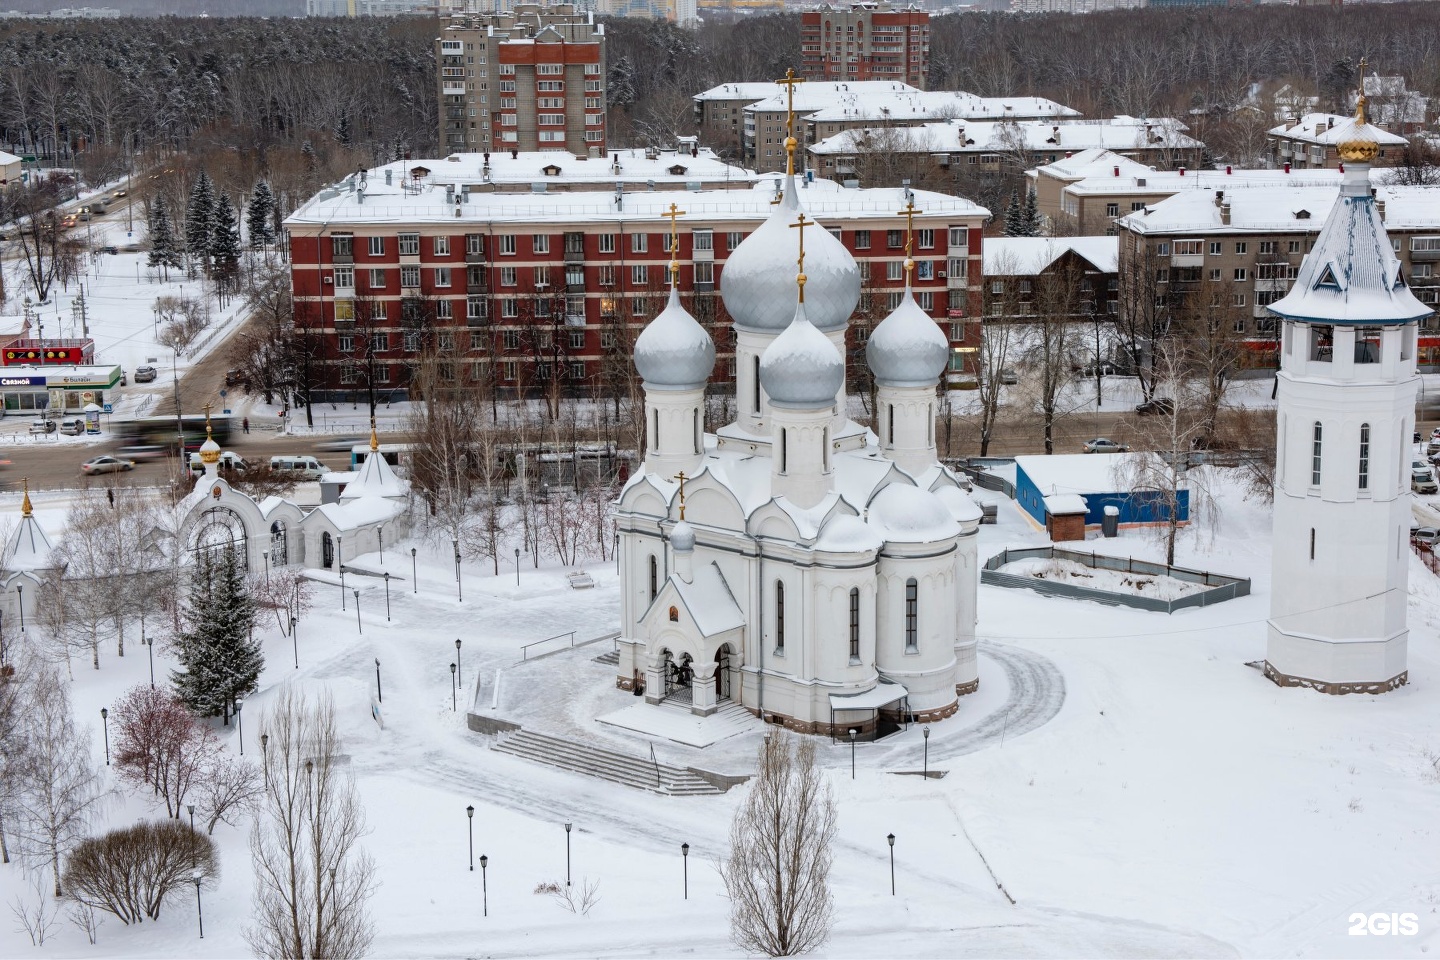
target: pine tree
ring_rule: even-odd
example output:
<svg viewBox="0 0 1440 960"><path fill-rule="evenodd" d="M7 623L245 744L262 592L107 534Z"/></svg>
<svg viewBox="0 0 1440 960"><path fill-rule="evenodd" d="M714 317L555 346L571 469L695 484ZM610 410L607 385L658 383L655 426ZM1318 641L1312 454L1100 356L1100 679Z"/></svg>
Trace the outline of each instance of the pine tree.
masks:
<svg viewBox="0 0 1440 960"><path fill-rule="evenodd" d="M222 282L229 282L237 276L239 267L240 243L238 224L235 210L228 196L222 193L216 199L211 239L209 246L211 255L214 259L214 276Z"/></svg>
<svg viewBox="0 0 1440 960"><path fill-rule="evenodd" d="M274 242L275 237L271 222L276 205L275 197L268 183L262 180L256 184L247 211L247 228L249 236L249 245L251 249L260 249Z"/></svg>
<svg viewBox="0 0 1440 960"><path fill-rule="evenodd" d="M234 547L199 551L186 604L187 629L181 632L176 645L183 670L172 671L171 682L178 697L201 716L228 716L234 700L256 689L264 658L259 644L252 637L256 606L246 590L244 576Z"/></svg>
<svg viewBox="0 0 1440 960"><path fill-rule="evenodd" d="M1004 216L1003 235L1007 237L1020 236L1021 218L1021 211L1017 193L1012 191Z"/></svg>
<svg viewBox="0 0 1440 960"><path fill-rule="evenodd" d="M318 166L318 162L315 149L310 140L306 139L302 144L300 150L305 166L306 172L312 174L316 172Z"/></svg>
<svg viewBox="0 0 1440 960"><path fill-rule="evenodd" d="M336 136L336 140L341 144L347 146L351 145L351 134L348 116L342 114L337 127Z"/></svg>
<svg viewBox="0 0 1440 960"><path fill-rule="evenodd" d="M215 206L215 192L213 182L202 169L192 189L186 212L185 233L185 249L193 264L198 263L207 277L210 271L211 245L214 228Z"/></svg>
<svg viewBox="0 0 1440 960"><path fill-rule="evenodd" d="M1036 237L1041 235L1043 224L1038 209L1038 198L1035 190L1031 188L1026 195L1020 220L1023 236Z"/></svg>
<svg viewBox="0 0 1440 960"><path fill-rule="evenodd" d="M151 209L148 227L151 248L146 262L150 267L174 268L178 269L182 262L180 252L177 246L173 223L163 197L158 195Z"/></svg>

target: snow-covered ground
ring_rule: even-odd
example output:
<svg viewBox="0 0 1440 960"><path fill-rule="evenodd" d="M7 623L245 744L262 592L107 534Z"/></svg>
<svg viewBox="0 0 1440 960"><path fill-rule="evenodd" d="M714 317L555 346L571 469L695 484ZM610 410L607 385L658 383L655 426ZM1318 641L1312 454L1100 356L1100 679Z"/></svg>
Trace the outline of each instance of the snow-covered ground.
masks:
<svg viewBox="0 0 1440 960"><path fill-rule="evenodd" d="M1013 561L1000 567L999 572L1021 576L1026 576L1098 590L1142 596L1163 600L1171 600L1209 589L1204 585L1162 575L1137 574L1091 567L1073 560L1033 558Z"/></svg>
<svg viewBox="0 0 1440 960"><path fill-rule="evenodd" d="M1168 615L981 586L981 689L931 732L928 763L943 779L893 775L921 768L923 744L918 728L857 750L857 775L851 780L849 745L820 744L841 817L833 873L837 925L821 956L1420 956L1440 943L1440 831L1434 826L1440 781L1430 757L1440 752L1440 582L1418 563L1411 565L1410 685L1385 696L1334 698L1273 685L1246 663L1263 658L1269 577L1269 509L1223 486L1216 530L1185 530L1176 562L1253 578L1250 597ZM546 732L594 738L648 756L643 736L602 730L593 717L633 702L593 658L609 648L602 642L522 666L520 644L572 630L584 641L615 629L619 602L613 564L590 564L595 589L572 592L558 566L505 565L465 564L463 602L457 600L448 544L419 542L418 583L411 581L410 543L356 560L355 567L392 573L388 621L383 581L349 573L346 586L361 589L361 634L334 581L317 587L315 609L300 624L296 670L290 641L267 624L263 689L245 705L246 753L256 750L257 719L284 682L333 695L371 827L364 844L377 860L381 884L372 902L378 956L730 956L726 901L714 866L744 787L720 797L664 798L491 752L485 738L465 729L463 700L474 695L487 713L500 674L499 714ZM193 895L166 909L159 922L126 928L110 918L94 946L65 924L41 951L16 932L0 934L5 956L243 957L251 887L245 830L217 827L224 877L204 898L205 940L197 939ZM150 673L138 644L121 660L108 651L98 672L76 663L73 702L101 754L100 709ZM572 821L573 875L599 881L600 902L587 917L571 915L534 887L565 877L565 821ZM745 733L700 750L658 740L657 755L716 770L745 765L759 734ZM1002 498L998 525L982 527L981 558L1044 538ZM1349 936L1351 913L1418 913L1417 936ZM1141 532L1089 544L1102 552L1156 559L1161 548ZM481 871L468 871L466 804L475 804L475 855L487 854L489 917L481 917ZM24 884L21 868L0 867L0 899L11 900ZM461 637L464 688L453 711L449 666ZM37 515L53 530L69 501L36 498ZM381 661L384 729L370 718L377 657ZM134 797L109 811L112 825L147 811ZM681 842L689 842L689 901L682 899ZM896 896L891 897L888 833L895 833ZM156 649L156 675L163 679L172 658ZM15 498L4 496L0 516L15 514Z"/></svg>

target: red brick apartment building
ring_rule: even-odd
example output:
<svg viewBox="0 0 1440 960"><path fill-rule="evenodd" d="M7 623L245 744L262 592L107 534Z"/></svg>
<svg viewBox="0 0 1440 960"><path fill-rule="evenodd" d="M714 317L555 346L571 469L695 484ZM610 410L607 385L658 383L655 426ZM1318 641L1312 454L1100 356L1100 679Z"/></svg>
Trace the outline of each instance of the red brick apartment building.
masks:
<svg viewBox="0 0 1440 960"><path fill-rule="evenodd" d="M733 338L720 294L726 258L772 210L775 183L738 191L574 192L527 195L469 192L467 184L432 183L428 172L393 186L367 182L323 191L288 218L297 324L312 337L316 398L345 399L374 388L381 397L402 398L424 357L438 358L442 377L494 386L500 395L534 394L560 387L571 395L606 395L633 375L633 339L665 303L671 204L684 213L679 219L680 290L687 308L711 330L717 344L716 382L733 379ZM980 341L981 231L989 212L963 199L917 190L915 290L920 303L944 329L952 345L952 372L969 370ZM801 189L801 204L852 251L862 269L862 300L851 322L851 377L863 383L863 346L869 331L898 303L903 289L904 199L902 189L845 189L824 180Z"/></svg>
<svg viewBox="0 0 1440 960"><path fill-rule="evenodd" d="M864 1L845 4L826 4L801 16L801 72L805 79L839 81L896 80L924 90L927 82L929 43L929 13L912 7L893 9L888 3Z"/></svg>

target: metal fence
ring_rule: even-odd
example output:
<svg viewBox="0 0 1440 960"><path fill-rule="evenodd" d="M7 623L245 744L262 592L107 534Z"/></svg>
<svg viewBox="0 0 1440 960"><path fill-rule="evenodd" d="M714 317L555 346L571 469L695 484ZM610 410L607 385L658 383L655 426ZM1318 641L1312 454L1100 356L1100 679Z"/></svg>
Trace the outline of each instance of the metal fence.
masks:
<svg viewBox="0 0 1440 960"><path fill-rule="evenodd" d="M1001 492L1011 499L1015 499L1015 489L1013 484L1005 478L988 471L987 466L1005 463L1013 464L1013 459L1005 458L971 458L964 460L947 461L947 465L969 477L974 485L989 490Z"/></svg>
<svg viewBox="0 0 1440 960"><path fill-rule="evenodd" d="M1058 596L1169 613L1179 609L1207 606L1250 594L1250 580L1124 557L1113 557L1092 553L1084 553L1051 546L1006 549L986 562L981 571L981 582L1007 588L1030 589L1045 595ZM1209 589L1172 600L1167 600L1050 581L1030 576L1001 573L1000 568L1011 562L1026 559L1055 559L1070 560L1094 569L1104 569L1146 575L1162 575L1189 582L1206 585Z"/></svg>

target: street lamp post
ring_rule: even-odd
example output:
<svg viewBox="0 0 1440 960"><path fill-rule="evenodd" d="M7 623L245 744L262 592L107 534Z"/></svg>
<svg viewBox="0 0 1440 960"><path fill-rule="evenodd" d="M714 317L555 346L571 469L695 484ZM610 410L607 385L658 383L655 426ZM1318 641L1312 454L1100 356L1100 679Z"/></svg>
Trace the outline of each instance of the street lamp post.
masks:
<svg viewBox="0 0 1440 960"><path fill-rule="evenodd" d="M296 631L297 623L297 618L293 616L289 617L290 626L290 630L292 638L292 644L294 656L294 668L298 670L298 639Z"/></svg>
<svg viewBox="0 0 1440 960"><path fill-rule="evenodd" d="M108 708L102 707L100 711L102 716L102 721L104 728L105 749L106 757L106 765L110 765L110 758L108 742Z"/></svg>
<svg viewBox="0 0 1440 960"><path fill-rule="evenodd" d="M458 539L452 539L452 543L454 554L457 590L457 602L463 602L463 592L461 578L461 554L458 543Z"/></svg>
<svg viewBox="0 0 1440 960"><path fill-rule="evenodd" d="M353 588L353 594L356 606L357 622L357 631L363 635L363 626L361 623L360 615L359 592L358 588Z"/></svg>
<svg viewBox="0 0 1440 960"><path fill-rule="evenodd" d="M199 926L199 938L203 940L203 911L201 903L201 893L202 875L201 870L197 869L192 872L192 878L195 885L197 897L197 918Z"/></svg>
<svg viewBox="0 0 1440 960"><path fill-rule="evenodd" d="M383 556L383 526L377 529L377 540L379 551L380 562L383 564L384 561Z"/></svg>
<svg viewBox="0 0 1440 960"><path fill-rule="evenodd" d="M190 818L190 823L192 831L194 831L194 820L195 806L192 804L188 804L187 808Z"/></svg>
<svg viewBox="0 0 1440 960"><path fill-rule="evenodd" d="M452 679L452 712L457 711L457 682L456 678L457 666L453 661L449 666Z"/></svg>
<svg viewBox="0 0 1440 960"><path fill-rule="evenodd" d="M387 622L390 622L391 618L389 583L391 576L387 570L384 574L385 592L386 600Z"/></svg>
<svg viewBox="0 0 1440 960"><path fill-rule="evenodd" d="M930 730L928 726L922 729L922 734L924 745L924 760L923 777L928 780L928 741L930 734Z"/></svg>
<svg viewBox="0 0 1440 960"><path fill-rule="evenodd" d="M689 844L686 842L681 845L682 856L683 884L684 899L688 901L688 860Z"/></svg>
<svg viewBox="0 0 1440 960"><path fill-rule="evenodd" d="M269 562L270 550L262 550L262 557L265 563L266 583L268 587L270 580L270 573Z"/></svg>
<svg viewBox="0 0 1440 960"><path fill-rule="evenodd" d="M418 593L418 578L416 562L417 553L417 549L412 547L410 552L412 559L412 593Z"/></svg>
<svg viewBox="0 0 1440 960"><path fill-rule="evenodd" d="M244 756L243 726L242 711L243 701L237 697L234 703L235 714L237 721L237 730L239 738L239 752L240 756Z"/></svg>
<svg viewBox="0 0 1440 960"><path fill-rule="evenodd" d="M515 558L516 568L517 588L520 584L520 556L521 552L519 548L515 548L514 552ZM23 606L22 608L22 627L23 625Z"/></svg>
<svg viewBox="0 0 1440 960"><path fill-rule="evenodd" d="M473 873L474 865L473 842L473 827L474 809L473 805L469 805L466 809L469 827L469 860L470 858L469 870Z"/></svg>
<svg viewBox="0 0 1440 960"><path fill-rule="evenodd" d="M567 874L567 887L571 885L571 850L570 837L572 829L572 823L567 821L564 825L566 836Z"/></svg>
<svg viewBox="0 0 1440 960"><path fill-rule="evenodd" d="M488 866L488 856L482 854L480 858L480 862L482 870L482 916L488 917L488 880L486 871Z"/></svg>
<svg viewBox="0 0 1440 960"><path fill-rule="evenodd" d="M260 739L262 750L262 769L266 785L268 789L268 733L262 733Z"/></svg>
<svg viewBox="0 0 1440 960"><path fill-rule="evenodd" d="M147 638L142 632L141 643L147 647L149 663L150 681L150 685L153 690L154 686L153 644L153 638Z"/></svg>
<svg viewBox="0 0 1440 960"><path fill-rule="evenodd" d="M455 641L455 646L457 657L456 661L457 669L457 683L463 683L463 667L461 661L461 655L462 641L458 637Z"/></svg>
<svg viewBox="0 0 1440 960"><path fill-rule="evenodd" d="M377 701L383 704L383 694L381 684L380 661L376 657L375 662L377 682Z"/></svg>
<svg viewBox="0 0 1440 960"><path fill-rule="evenodd" d="M893 833L889 833L887 838L890 849L890 868L892 884L892 896L895 896L895 881L894 858L894 849L896 837Z"/></svg>
<svg viewBox="0 0 1440 960"><path fill-rule="evenodd" d="M855 746L858 734L858 730L855 728L849 728L849 735L852 748L852 780L855 780Z"/></svg>

